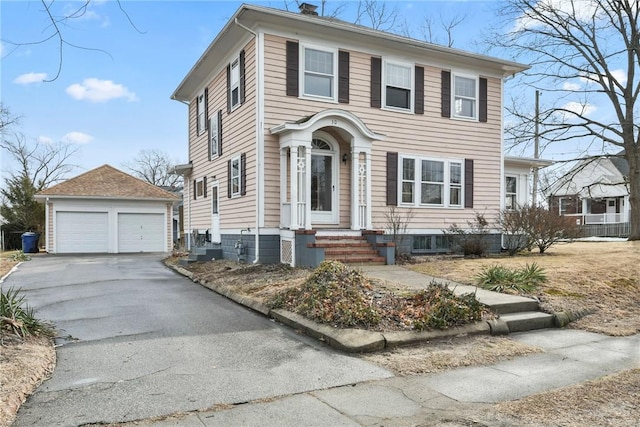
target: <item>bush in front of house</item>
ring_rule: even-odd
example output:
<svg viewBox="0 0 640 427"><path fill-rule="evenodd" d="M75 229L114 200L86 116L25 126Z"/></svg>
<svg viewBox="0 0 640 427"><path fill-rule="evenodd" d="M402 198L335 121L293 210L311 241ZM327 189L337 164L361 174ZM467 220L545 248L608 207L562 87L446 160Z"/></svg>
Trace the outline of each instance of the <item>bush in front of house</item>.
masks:
<svg viewBox="0 0 640 427"><path fill-rule="evenodd" d="M330 260L322 262L299 288L292 288L274 296L266 303L272 308L281 308L294 312L314 321L339 327L356 327L375 330L415 330L444 329L448 327L465 324L480 320L487 310L472 294L457 296L447 286L433 282L424 290L406 295L397 295L386 290L374 288L362 273L339 262Z"/></svg>
<svg viewBox="0 0 640 427"><path fill-rule="evenodd" d="M473 221L467 221L467 227L463 228L454 222L448 229L443 230L444 235L448 238L452 249L457 252L461 252L466 257L481 257L485 255L489 247L488 237L490 230L488 221L482 213L476 212L475 217Z"/></svg>
<svg viewBox="0 0 640 427"><path fill-rule="evenodd" d="M530 265L526 263L526 266L519 269L511 269L498 265L483 269L480 273L476 275L476 281L479 286L487 290L504 293L512 293L525 294L533 292L541 285L547 282L547 276L543 268L539 267L535 262Z"/></svg>

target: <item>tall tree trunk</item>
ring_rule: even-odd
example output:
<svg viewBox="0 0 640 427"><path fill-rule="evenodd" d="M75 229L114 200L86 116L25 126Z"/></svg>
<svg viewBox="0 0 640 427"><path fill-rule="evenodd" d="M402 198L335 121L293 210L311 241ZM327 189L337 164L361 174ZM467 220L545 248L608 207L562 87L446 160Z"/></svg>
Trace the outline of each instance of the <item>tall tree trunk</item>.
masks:
<svg viewBox="0 0 640 427"><path fill-rule="evenodd" d="M640 240L640 150L637 143L631 143L633 144L628 144L625 152L627 160L629 164L629 188L630 196L629 200L630 204L630 231L629 240Z"/></svg>

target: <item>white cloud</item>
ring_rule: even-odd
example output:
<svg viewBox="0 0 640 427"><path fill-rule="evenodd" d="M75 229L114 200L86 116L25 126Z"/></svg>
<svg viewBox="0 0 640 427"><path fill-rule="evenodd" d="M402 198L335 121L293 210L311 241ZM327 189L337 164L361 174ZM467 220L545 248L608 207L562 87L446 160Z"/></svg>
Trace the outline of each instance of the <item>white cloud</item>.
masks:
<svg viewBox="0 0 640 427"><path fill-rule="evenodd" d="M31 73L22 74L13 80L13 83L25 85L35 83L41 83L48 78L46 73L35 73L31 72Z"/></svg>
<svg viewBox="0 0 640 427"><path fill-rule="evenodd" d="M581 90L581 85L578 84L573 82L567 81L563 83L563 90L570 91L577 91Z"/></svg>
<svg viewBox="0 0 640 427"><path fill-rule="evenodd" d="M617 81L620 85L625 85L627 81L627 74L625 70L621 69L616 69L614 70L610 70L609 72L613 79ZM599 81L598 74L585 74L585 76L580 79L589 83L594 83Z"/></svg>
<svg viewBox="0 0 640 427"><path fill-rule="evenodd" d="M37 138L37 142L41 144L53 144L53 140L51 138L44 136L40 136Z"/></svg>
<svg viewBox="0 0 640 427"><path fill-rule="evenodd" d="M117 84L110 80L103 80L95 78L88 78L81 83L77 83L70 86L66 89L67 94L77 100L86 100L92 102L106 102L112 99L124 98L131 102L138 100L137 95L121 84Z"/></svg>
<svg viewBox="0 0 640 427"><path fill-rule="evenodd" d="M569 111L579 114L583 116L588 116L594 113L597 109L596 105L590 104L585 104L577 102L567 102L562 108ZM569 113L562 114L564 119L566 120L575 117Z"/></svg>
<svg viewBox="0 0 640 427"><path fill-rule="evenodd" d="M81 132L73 131L66 134L62 137L62 142L66 143L79 144L86 144L92 141L94 138L91 136Z"/></svg>

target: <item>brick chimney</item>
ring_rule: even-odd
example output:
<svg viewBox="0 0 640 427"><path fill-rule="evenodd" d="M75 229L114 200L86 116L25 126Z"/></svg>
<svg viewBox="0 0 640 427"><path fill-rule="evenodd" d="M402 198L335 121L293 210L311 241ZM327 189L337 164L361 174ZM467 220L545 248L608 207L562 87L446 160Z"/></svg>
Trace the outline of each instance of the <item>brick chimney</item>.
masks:
<svg viewBox="0 0 640 427"><path fill-rule="evenodd" d="M318 6L307 3L302 3L298 6L301 14L309 15L318 16L318 13L316 11L317 7Z"/></svg>

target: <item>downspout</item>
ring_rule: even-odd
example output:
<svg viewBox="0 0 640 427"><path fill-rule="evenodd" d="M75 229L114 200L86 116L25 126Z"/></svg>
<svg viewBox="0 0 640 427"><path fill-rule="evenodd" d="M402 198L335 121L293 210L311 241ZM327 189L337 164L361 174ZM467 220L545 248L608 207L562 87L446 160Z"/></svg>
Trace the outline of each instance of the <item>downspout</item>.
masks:
<svg viewBox="0 0 640 427"><path fill-rule="evenodd" d="M253 264L259 263L260 257L260 222L262 215L261 203L262 197L261 187L264 181L261 176L263 169L263 140L262 123L263 109L262 105L263 99L261 80L261 70L262 56L260 40L260 35L254 31L239 22L236 16L234 23L246 31L254 35L255 44L256 66L256 122L256 215L255 238L255 257Z"/></svg>

